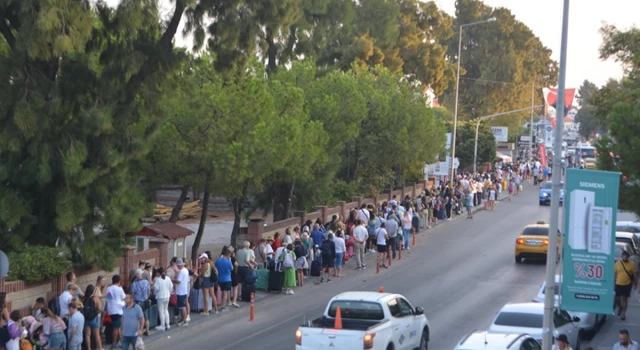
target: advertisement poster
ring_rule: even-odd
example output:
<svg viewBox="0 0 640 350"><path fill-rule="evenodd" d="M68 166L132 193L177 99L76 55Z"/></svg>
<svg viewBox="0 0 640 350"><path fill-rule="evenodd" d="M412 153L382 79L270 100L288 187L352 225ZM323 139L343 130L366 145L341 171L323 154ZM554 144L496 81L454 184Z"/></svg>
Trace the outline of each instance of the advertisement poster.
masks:
<svg viewBox="0 0 640 350"><path fill-rule="evenodd" d="M562 306L562 310L603 314L613 314L614 291L615 235L620 173L574 169L567 169L565 194L563 256Z"/></svg>
<svg viewBox="0 0 640 350"><path fill-rule="evenodd" d="M496 142L508 142L508 127L491 127L491 129L494 135Z"/></svg>

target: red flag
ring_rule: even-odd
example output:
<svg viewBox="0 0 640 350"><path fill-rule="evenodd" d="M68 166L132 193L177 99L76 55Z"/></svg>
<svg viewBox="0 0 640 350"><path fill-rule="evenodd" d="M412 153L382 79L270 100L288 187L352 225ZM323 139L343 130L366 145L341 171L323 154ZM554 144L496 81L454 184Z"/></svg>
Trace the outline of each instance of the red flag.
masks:
<svg viewBox="0 0 640 350"><path fill-rule="evenodd" d="M557 102L557 88L543 88L543 93L546 103L550 106L556 108ZM565 89L565 93L564 100L565 100L564 107L565 107L564 112L565 117L571 109L575 93L575 88L570 89Z"/></svg>
<svg viewBox="0 0 640 350"><path fill-rule="evenodd" d="M544 145L542 144L540 144L538 145L539 149L539 159L542 167L546 167L547 160L546 155L546 150Z"/></svg>

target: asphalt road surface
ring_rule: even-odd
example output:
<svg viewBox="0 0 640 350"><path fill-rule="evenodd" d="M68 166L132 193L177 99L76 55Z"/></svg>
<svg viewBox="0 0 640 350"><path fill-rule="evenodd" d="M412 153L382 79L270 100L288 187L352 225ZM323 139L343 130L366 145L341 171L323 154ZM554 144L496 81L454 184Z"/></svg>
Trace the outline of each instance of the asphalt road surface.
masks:
<svg viewBox="0 0 640 350"><path fill-rule="evenodd" d="M255 322L248 322L248 303L242 303L242 308L229 313L220 314L200 323L163 333L162 337L150 341L147 347L154 350L197 349L294 349L294 332L305 320L320 317L329 299L340 292L362 290L377 291L382 285L386 292L402 293L415 306L423 306L431 326L430 349L452 349L463 336L476 329L486 329L499 309L507 302L528 302L533 298L544 278L545 270L544 262L527 262L520 264L514 263L514 246L516 238L524 225L538 221L549 221L550 207L538 205L536 186L525 185L525 191L510 202L503 200L494 211L480 211L471 219L459 218L420 235L418 245L403 255L403 261L394 261L392 267L376 275L371 263L366 271L354 271L355 263L349 262L346 276L321 285L315 285L308 280L303 288L297 288L295 295L270 295L256 303Z"/></svg>

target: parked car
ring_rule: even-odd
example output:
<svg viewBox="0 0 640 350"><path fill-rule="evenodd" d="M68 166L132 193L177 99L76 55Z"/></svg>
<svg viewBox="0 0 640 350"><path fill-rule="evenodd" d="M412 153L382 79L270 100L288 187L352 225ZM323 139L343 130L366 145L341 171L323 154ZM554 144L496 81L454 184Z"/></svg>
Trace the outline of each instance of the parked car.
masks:
<svg viewBox="0 0 640 350"><path fill-rule="evenodd" d="M616 224L616 230L618 231L631 232L635 234L640 237L640 222L626 221L618 221Z"/></svg>
<svg viewBox="0 0 640 350"><path fill-rule="evenodd" d="M296 343L296 350L345 349L375 349L384 350L389 349L400 350L427 349L430 333L429 324L421 307L414 308L404 296L398 294L367 292L346 292L333 297L329 302L322 317L310 321L298 328L295 333ZM342 328L336 328L336 318L338 306L341 312Z"/></svg>
<svg viewBox="0 0 640 350"><path fill-rule="evenodd" d="M633 250L633 255L635 255L640 254L640 240L635 234L631 232L621 231L617 230L616 232L616 236L615 238L616 242L621 242L630 244Z"/></svg>
<svg viewBox="0 0 640 350"><path fill-rule="evenodd" d="M541 350L541 345L534 338L527 334L494 333L490 333L486 331L474 331L461 339L454 349L455 350L481 350L494 349L517 350Z"/></svg>
<svg viewBox="0 0 640 350"><path fill-rule="evenodd" d="M583 339L591 339L597 332L606 320L607 316L603 315L583 312L576 312L568 311L571 317L577 316L580 320L578 327L579 327L579 336ZM554 285L555 300L556 305L562 304L561 303L562 298L560 294L562 279L561 275L556 275L555 278L555 287ZM545 295L546 281L544 281L540 287L536 296L532 301L539 303L544 303Z"/></svg>
<svg viewBox="0 0 640 350"><path fill-rule="evenodd" d="M520 303L506 304L498 313L494 319L488 331L494 333L525 333L529 334L541 343L543 336L543 325L544 303ZM553 336L556 337L560 334L565 334L568 338L571 347L575 350L580 350L580 344L578 323L581 321L578 317L572 317L565 311L556 308L554 318Z"/></svg>

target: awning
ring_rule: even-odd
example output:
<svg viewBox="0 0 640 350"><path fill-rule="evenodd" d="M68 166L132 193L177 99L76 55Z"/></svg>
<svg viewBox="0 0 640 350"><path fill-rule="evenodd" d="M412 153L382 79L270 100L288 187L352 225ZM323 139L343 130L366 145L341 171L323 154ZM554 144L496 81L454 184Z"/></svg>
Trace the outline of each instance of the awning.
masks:
<svg viewBox="0 0 640 350"><path fill-rule="evenodd" d="M512 157L506 155L501 153L496 153L496 158L501 160L506 163L512 163Z"/></svg>
<svg viewBox="0 0 640 350"><path fill-rule="evenodd" d="M158 238L162 238L170 240L174 240L187 237L195 233L191 230L182 226L172 223L163 223L161 224L145 226L141 231L127 234L130 236L142 236Z"/></svg>

